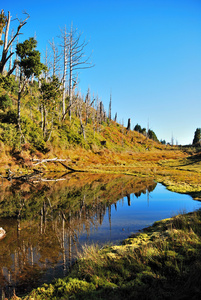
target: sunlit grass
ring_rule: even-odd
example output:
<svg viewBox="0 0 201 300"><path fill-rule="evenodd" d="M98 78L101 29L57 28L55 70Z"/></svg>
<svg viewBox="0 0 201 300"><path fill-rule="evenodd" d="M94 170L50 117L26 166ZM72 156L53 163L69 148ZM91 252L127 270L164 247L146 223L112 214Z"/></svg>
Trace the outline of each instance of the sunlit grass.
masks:
<svg viewBox="0 0 201 300"><path fill-rule="evenodd" d="M35 290L28 296L24 299L55 299L117 299L134 299L185 299L182 297L192 297L197 300L201 292L201 278L200 274L201 268L200 256L201 250L201 211L197 212L188 214L182 214L166 220L156 222L152 227L147 228L144 232L136 234L127 239L120 245L107 245L101 249L96 245L85 247L80 255L69 276L64 279L60 279L49 285L45 285Z"/></svg>

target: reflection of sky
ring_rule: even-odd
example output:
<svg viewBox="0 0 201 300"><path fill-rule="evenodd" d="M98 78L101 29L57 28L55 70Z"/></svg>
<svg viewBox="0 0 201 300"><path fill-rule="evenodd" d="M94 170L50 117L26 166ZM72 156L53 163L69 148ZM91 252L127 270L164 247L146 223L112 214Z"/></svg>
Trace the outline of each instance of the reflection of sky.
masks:
<svg viewBox="0 0 201 300"><path fill-rule="evenodd" d="M101 226L99 226L98 230L92 230L88 241L95 242L99 241L104 242L110 241L115 242L125 239L132 233L151 225L156 221L161 219L168 218L180 213L193 211L201 207L201 202L193 200L189 195L175 193L168 191L162 184L157 184L156 188L151 193L141 194L141 196L137 197L133 194L130 195L130 205L129 207L127 196L119 200L116 204L111 207L111 227L109 221L109 214L108 209Z"/></svg>

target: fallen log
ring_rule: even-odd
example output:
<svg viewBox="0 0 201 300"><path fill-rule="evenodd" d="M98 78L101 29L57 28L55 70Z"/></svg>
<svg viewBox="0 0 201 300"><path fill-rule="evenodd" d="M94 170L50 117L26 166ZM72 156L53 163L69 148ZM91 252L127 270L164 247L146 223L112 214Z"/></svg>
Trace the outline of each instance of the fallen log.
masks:
<svg viewBox="0 0 201 300"><path fill-rule="evenodd" d="M65 178L53 179L45 179L41 178L40 180L34 180L33 183L46 182L52 182L65 181L66 179Z"/></svg>
<svg viewBox="0 0 201 300"><path fill-rule="evenodd" d="M36 165L47 162L59 162L66 161L66 159L62 159L54 158L52 159L41 159L43 160L37 159L35 159L31 160L37 162L33 165Z"/></svg>
<svg viewBox="0 0 201 300"><path fill-rule="evenodd" d="M74 169L69 167L60 161L58 162L60 163L67 169L73 172L85 172L80 170L76 170Z"/></svg>
<svg viewBox="0 0 201 300"><path fill-rule="evenodd" d="M65 159L59 159L56 157L57 158L47 159L41 159L43 160L37 159L33 159L33 162L37 162L34 165L34 166L39 164L48 162L59 163L67 169L71 171L72 172L82 172L84 171L74 169L70 167L63 163L63 162L67 160Z"/></svg>

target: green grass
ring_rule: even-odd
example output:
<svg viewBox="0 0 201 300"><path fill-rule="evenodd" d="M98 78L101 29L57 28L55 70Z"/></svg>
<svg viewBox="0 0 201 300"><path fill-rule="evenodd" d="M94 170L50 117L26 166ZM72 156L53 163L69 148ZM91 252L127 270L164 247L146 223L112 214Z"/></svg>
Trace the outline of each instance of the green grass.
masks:
<svg viewBox="0 0 201 300"><path fill-rule="evenodd" d="M108 245L101 249L94 245L89 247L86 247L71 271L68 277L56 280L53 284L46 284L34 290L23 299L84 299L160 299L199 299L201 292L201 211L189 214L184 214L168 219L156 222L153 226L146 229L142 232L132 236L122 242L122 245Z"/></svg>

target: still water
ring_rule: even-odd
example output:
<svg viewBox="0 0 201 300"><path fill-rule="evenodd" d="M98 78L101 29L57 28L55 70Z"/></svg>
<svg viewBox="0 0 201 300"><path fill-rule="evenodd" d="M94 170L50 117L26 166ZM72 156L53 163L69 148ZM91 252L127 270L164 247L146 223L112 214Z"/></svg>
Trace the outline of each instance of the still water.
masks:
<svg viewBox="0 0 201 300"><path fill-rule="evenodd" d="M6 183L0 187L0 226L6 230L7 234L5 238L0 241L0 285L2 294L8 296L12 295L14 288L18 296L25 293L34 287L58 277L64 277L84 245L95 243L102 245L106 243L119 243L130 235L152 224L156 221L173 216L179 213L193 211L201 208L201 203L194 200L189 196L170 192L163 186L152 181L152 180L119 175L96 175L76 174L66 175L60 178L40 180L29 183L22 183L16 182Z"/></svg>

